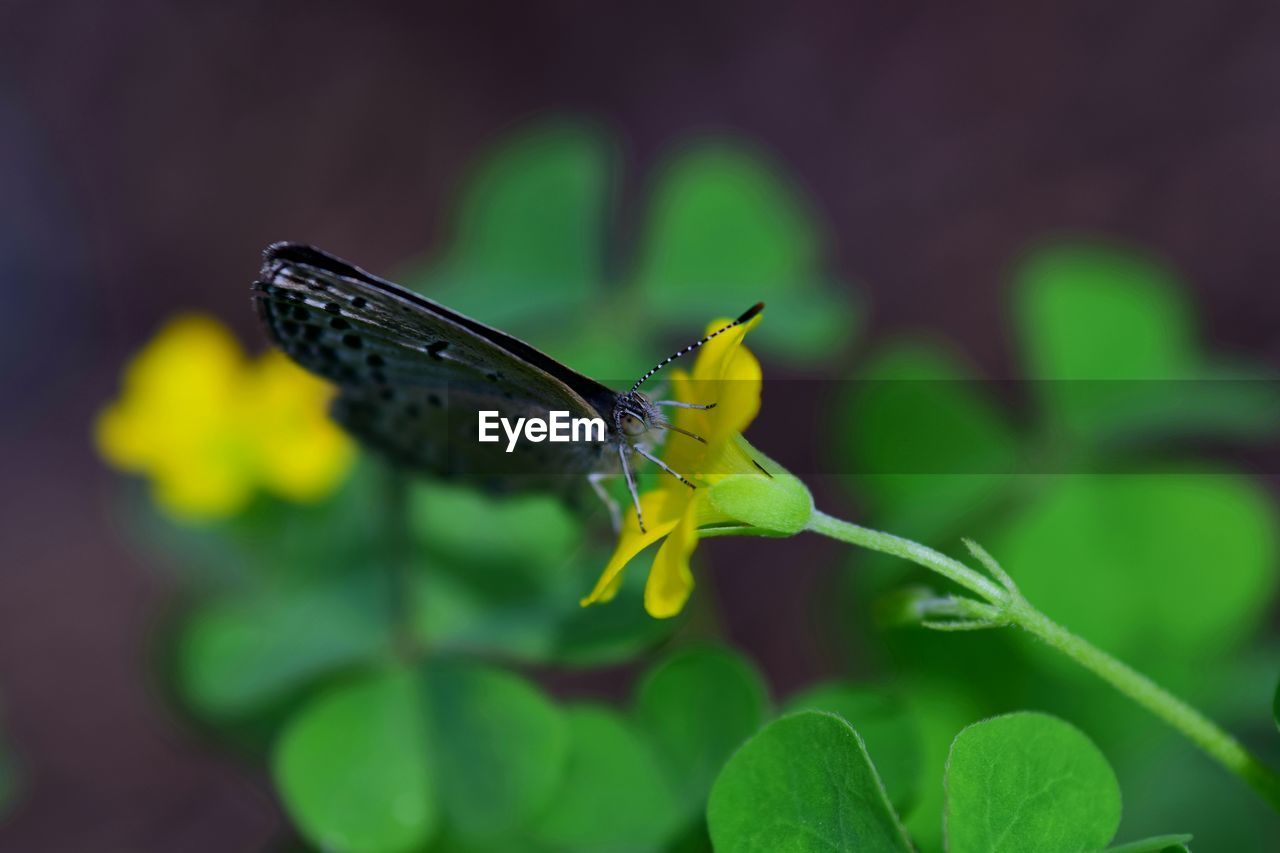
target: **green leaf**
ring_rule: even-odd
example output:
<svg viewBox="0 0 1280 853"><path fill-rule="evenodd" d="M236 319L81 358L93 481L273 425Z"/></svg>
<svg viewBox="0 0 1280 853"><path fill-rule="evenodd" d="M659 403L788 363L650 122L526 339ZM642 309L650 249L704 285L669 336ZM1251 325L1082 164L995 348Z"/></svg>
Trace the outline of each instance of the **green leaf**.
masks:
<svg viewBox="0 0 1280 853"><path fill-rule="evenodd" d="M1000 853L1004 851L1073 851L1103 848L1112 838L1120 821L1121 801L1118 783L1105 757L1082 732L1060 719L1039 713L1019 712L975 723L959 733L952 744L946 775L946 812L947 849L952 853Z"/></svg>
<svg viewBox="0 0 1280 853"><path fill-rule="evenodd" d="M679 828L681 810L648 742L625 717L606 707L576 706L566 711L570 739L566 776L549 809L536 820L533 836L556 849L619 850L652 849Z"/></svg>
<svg viewBox="0 0 1280 853"><path fill-rule="evenodd" d="M431 481L416 482L410 494L411 516L415 537L421 548L438 558L473 568L488 566L503 574L503 586L525 587L536 583L545 570L563 566L565 554L572 552L582 539L582 525L563 502L551 496L533 493L491 497L472 488ZM477 522L487 530L501 530L502 536L476 535ZM518 571L526 581L518 584L512 575Z"/></svg>
<svg viewBox="0 0 1280 853"><path fill-rule="evenodd" d="M655 550L651 548L648 553L641 554L630 563L619 591L608 607L581 607L575 599L570 601L571 607L558 623L552 659L563 664L577 666L598 665L632 659L643 651L654 647L669 637L684 624L686 618L654 619L648 615L643 606L644 589ZM578 596L591 587L603 561L594 559L589 565L591 572L581 576L574 588Z"/></svg>
<svg viewBox="0 0 1280 853"><path fill-rule="evenodd" d="M765 319L753 333L753 345L797 363L812 363L829 361L847 348L862 333L865 310L850 283L818 276L807 286L792 286L774 293L766 299L753 297L768 304ZM752 291L741 291L742 295L748 295Z"/></svg>
<svg viewBox="0 0 1280 853"><path fill-rule="evenodd" d="M1195 835L1194 850L1239 853L1273 853L1280 834L1280 816L1240 780L1211 765L1201 751L1171 731L1154 733L1150 746L1134 754L1129 737L1108 750L1125 785L1123 831L1138 837L1163 834L1171 826ZM1251 723L1247 713L1237 715L1209 706L1210 716L1227 724L1229 730L1248 731ZM1275 749L1268 750L1265 737L1254 742L1264 750L1263 760L1274 766ZM1274 646L1264 653L1275 664Z"/></svg>
<svg viewBox="0 0 1280 853"><path fill-rule="evenodd" d="M601 280L609 188L615 157L606 137L591 125L565 122L533 127L506 139L473 174L466 186L452 246L439 265L408 277L414 288L455 309L496 325L527 326L552 313L579 310Z"/></svg>
<svg viewBox="0 0 1280 853"><path fill-rule="evenodd" d="M1028 505L991 547L1028 597L1052 617L1098 645L1145 670L1173 675L1231 652L1253 632L1266 613L1276 585L1277 536L1275 512L1266 494L1247 478L1224 474L1073 476L1052 481L1043 495Z"/></svg>
<svg viewBox="0 0 1280 853"><path fill-rule="evenodd" d="M375 572L344 578L321 578L311 585L269 589L215 599L195 610L183 626L178 641L179 678L183 695L201 714L217 718L234 718L258 709L332 669L373 658L390 645L386 621L386 593Z"/></svg>
<svg viewBox="0 0 1280 853"><path fill-rule="evenodd" d="M1031 254L1016 274L1015 311L1027 364L1032 378L1056 380L1099 379L1187 379L1197 359L1191 312L1174 275L1166 266L1129 250L1094 242L1072 242L1046 246Z"/></svg>
<svg viewBox="0 0 1280 853"><path fill-rule="evenodd" d="M879 355L856 379L836 424L847 466L857 474L858 493L895 521L894 528L918 535L929 535L1002 495L1007 486L1007 474L1015 469L1019 439L996 406L982 395L978 386L954 356L931 344L900 344Z"/></svg>
<svg viewBox="0 0 1280 853"><path fill-rule="evenodd" d="M430 662L423 671L428 702L431 752L435 777L442 780L439 791L445 814L460 836L475 838L498 837L529 820L547 805L563 774L568 751L568 731L562 713L537 688L521 678L503 670L440 660Z"/></svg>
<svg viewBox="0 0 1280 853"><path fill-rule="evenodd" d="M619 322L620 317L629 316L636 309L625 293L608 291L592 303L575 310L572 317L561 316L543 324L535 341L543 349L574 369L611 387L627 387L658 359L666 354L666 347L655 338L657 330L653 324L645 322ZM700 333L698 318L685 318L689 335Z"/></svg>
<svg viewBox="0 0 1280 853"><path fill-rule="evenodd" d="M1276 724L1278 729L1280 729L1280 683L1278 683L1273 699L1273 719Z"/></svg>
<svg viewBox="0 0 1280 853"><path fill-rule="evenodd" d="M531 553L528 560L451 562L436 563L428 553L421 558L425 570L414 578L413 591L416 635L430 648L457 653L498 655L510 661L578 666L596 665L627 660L659 643L679 626L681 620L655 620L647 616L642 606L644 582L653 553L641 555L610 607L582 608L578 600L592 587L608 554L579 543L550 563Z"/></svg>
<svg viewBox="0 0 1280 853"><path fill-rule="evenodd" d="M640 682L635 699L635 719L654 742L669 779L690 812L701 810L710 787L726 758L762 725L766 715L768 700L762 678L751 664L731 650L710 647L680 651L649 671Z"/></svg>
<svg viewBox="0 0 1280 853"><path fill-rule="evenodd" d="M1074 437L1092 445L1082 448L1105 460L1143 458L1187 444L1190 440L1206 436L1237 443L1266 441L1275 436L1280 425L1280 385L1274 379L1211 367L1202 369L1199 378L1173 381L1124 380L1101 380L1048 383L1071 407L1065 426L1078 432ZM1061 439L1051 431L1063 425L1050 423L1050 441Z"/></svg>
<svg viewBox="0 0 1280 853"><path fill-rule="evenodd" d="M786 711L813 710L835 713L850 724L862 737L879 773L891 802L900 814L907 812L915 802L922 767L921 736L917 722L905 704L895 693L836 682L811 687L786 702Z"/></svg>
<svg viewBox="0 0 1280 853"><path fill-rule="evenodd" d="M669 635L675 626L647 617L639 603L643 593L644 571L639 572L638 583L627 583L610 608L582 608L578 601L591 588L608 556L561 500L544 495L488 496L466 488L431 482L417 484L411 493L411 515L418 549L414 564L422 569L413 577L414 613L418 635L431 649L500 655L510 661L580 665L613 662L630 658Z"/></svg>
<svg viewBox="0 0 1280 853"><path fill-rule="evenodd" d="M1107 853L1187 853L1188 849L1187 844L1193 839L1191 834L1170 834L1143 839L1114 846L1107 848Z"/></svg>
<svg viewBox="0 0 1280 853"><path fill-rule="evenodd" d="M750 740L728 761L713 787L706 815L716 850L770 853L802 853L806 851L910 851L910 842L892 810L876 771L858 733L838 716L816 712L800 712L775 721Z"/></svg>
<svg viewBox="0 0 1280 853"><path fill-rule="evenodd" d="M340 573L353 561L362 560L381 532L377 510L381 467L362 455L339 488L328 498L315 505L296 504L262 495L240 514L216 524L178 524L158 510L150 500L129 502L123 523L132 529L141 546L153 552L186 580L210 588L235 587L289 579L314 580L317 576Z"/></svg>
<svg viewBox="0 0 1280 853"><path fill-rule="evenodd" d="M988 713L984 706L987 696L985 691L968 691L961 686L937 679L916 677L904 685L919 726L922 760L918 798L914 809L902 819L917 847L923 851L944 850L942 819L945 790L942 784L951 743L959 730ZM979 658L990 668L1000 672L1008 668L1008 656L987 656ZM941 636L928 631L929 636Z"/></svg>
<svg viewBox="0 0 1280 853"><path fill-rule="evenodd" d="M661 171L638 261L637 283L652 312L686 325L692 315L706 322L717 316L734 316L756 300L768 303L768 317L752 338L771 350L808 360L824 357L851 337L855 313L845 297L823 279L817 225L802 199L767 163L749 151L728 143L707 143L682 153Z"/></svg>
<svg viewBox="0 0 1280 853"><path fill-rule="evenodd" d="M436 783L427 770L428 751L419 682L414 672L398 669L372 674L333 688L318 697L289 722L276 748L273 765L275 782L286 808L303 835L318 847L348 851L397 851L418 848L428 840L437 825Z"/></svg>
<svg viewBox="0 0 1280 853"><path fill-rule="evenodd" d="M1015 312L1030 377L1041 381L1035 385L1050 420L1061 430L1085 436L1106 432L1109 426L1142 419L1143 410L1167 408L1170 398L1181 395L1177 380L1196 379L1200 362L1190 308L1173 273L1162 264L1125 249L1094 242L1072 242L1046 246L1030 255L1016 275Z"/></svg>
<svg viewBox="0 0 1280 853"><path fill-rule="evenodd" d="M396 850L420 846L434 830L442 812L453 838L466 842L491 840L510 835L546 807L562 777L567 755L567 728L561 713L538 689L511 673L489 667L448 661L432 661L417 672L398 669L366 676L323 693L291 719L275 751L275 778L288 810L307 837L319 845L345 850Z"/></svg>

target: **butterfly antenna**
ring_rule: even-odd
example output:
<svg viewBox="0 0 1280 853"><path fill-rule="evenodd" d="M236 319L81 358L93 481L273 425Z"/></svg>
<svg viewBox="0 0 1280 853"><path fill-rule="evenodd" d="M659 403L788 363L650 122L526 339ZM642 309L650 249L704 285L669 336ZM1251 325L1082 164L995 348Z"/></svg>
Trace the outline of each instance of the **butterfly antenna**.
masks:
<svg viewBox="0 0 1280 853"><path fill-rule="evenodd" d="M647 372L633 385L628 393L633 393L646 381L663 368L673 361L697 349L719 335L736 327L746 323L759 314L764 309L764 302L758 302L734 321L715 331L698 341L687 346L664 359Z"/></svg>

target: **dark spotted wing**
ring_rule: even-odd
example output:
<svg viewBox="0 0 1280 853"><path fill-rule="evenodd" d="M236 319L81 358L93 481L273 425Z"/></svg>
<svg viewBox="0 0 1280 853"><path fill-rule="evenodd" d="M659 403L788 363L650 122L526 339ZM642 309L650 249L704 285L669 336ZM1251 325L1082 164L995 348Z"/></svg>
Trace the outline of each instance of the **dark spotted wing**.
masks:
<svg viewBox="0 0 1280 853"><path fill-rule="evenodd" d="M496 404L486 395L468 387L451 386L447 389L407 386L397 389L395 400L387 400L384 392L371 388L345 387L333 406L334 418L363 443L402 466L479 484L495 492L531 489L568 492L582 485L583 474L614 471L618 463L616 453L607 442L580 443L518 442L509 453L507 437L499 428L500 441L481 444L477 439L477 414L480 409L495 409L514 423L517 418L533 416L545 417L546 411L518 400Z"/></svg>
<svg viewBox="0 0 1280 853"><path fill-rule="evenodd" d="M477 439L478 410L491 408L505 417L546 417L551 410L569 411L571 417L610 417L617 393L570 369L530 345L311 247L284 243L267 249L260 278L254 285L254 297L263 322L278 345L303 367L340 385L334 416L359 439L406 465L436 473L468 476L502 486L547 485L537 480L556 479L609 467L613 462L603 444L519 443L514 453L505 454L506 441L481 445Z"/></svg>
<svg viewBox="0 0 1280 853"><path fill-rule="evenodd" d="M462 315L402 287L376 277L319 250L296 244L280 243L268 248L254 294L261 318L278 345L304 367L345 387L393 387L401 385L491 387L493 399L517 399L584 417L607 417L617 396L614 391L565 366L525 342Z"/></svg>

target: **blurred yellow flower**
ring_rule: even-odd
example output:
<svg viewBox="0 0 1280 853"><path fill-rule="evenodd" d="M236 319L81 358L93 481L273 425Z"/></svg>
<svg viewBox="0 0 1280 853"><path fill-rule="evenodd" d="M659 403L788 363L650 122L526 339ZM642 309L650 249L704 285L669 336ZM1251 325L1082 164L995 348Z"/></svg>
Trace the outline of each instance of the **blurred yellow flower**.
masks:
<svg viewBox="0 0 1280 853"><path fill-rule="evenodd" d="M150 477L155 501L171 516L196 520L228 517L243 509L259 489L299 502L315 501L330 493L348 470L355 456L353 443L326 415L333 388L295 365L275 349L255 360L248 359L231 333L214 319L198 315L183 315L172 319L124 369L122 394L96 417L94 436L99 453L116 468Z"/></svg>
<svg viewBox="0 0 1280 853"><path fill-rule="evenodd" d="M743 524L741 517L728 513L715 498L716 487L731 480L769 481L770 477L757 467L739 435L759 413L762 369L754 356L740 343L760 317L726 334L712 339L699 350L691 375L674 369L671 382L676 399L693 403L716 403L715 409L675 409L675 426L706 438L706 445L674 434L665 443L663 461L699 486L693 490L667 475L660 475L655 488L640 495L647 531L641 533L634 508L626 516L617 547L592 592L581 602L584 606L612 599L620 586L625 565L648 546L665 538L654 559L645 590L645 608L652 617L665 618L679 614L694 586L688 561L698 541L700 529ZM728 324L729 320L718 320L709 325L707 334Z"/></svg>

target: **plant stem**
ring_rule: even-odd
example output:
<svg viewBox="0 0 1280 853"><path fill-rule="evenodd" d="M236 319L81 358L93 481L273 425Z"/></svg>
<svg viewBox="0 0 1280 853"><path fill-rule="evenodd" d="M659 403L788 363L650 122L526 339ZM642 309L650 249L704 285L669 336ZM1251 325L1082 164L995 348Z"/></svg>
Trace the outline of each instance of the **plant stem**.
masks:
<svg viewBox="0 0 1280 853"><path fill-rule="evenodd" d="M1173 727L1224 767L1255 789L1276 811L1280 812L1280 776L1245 749L1241 743L1197 710L1129 666L1052 621L1013 589L998 585L962 563L915 542L838 519L815 510L808 525L808 530L845 542L906 559L937 573L981 596L1000 610L1005 623L1021 628L1070 658Z"/></svg>
<svg viewBox="0 0 1280 853"><path fill-rule="evenodd" d="M1276 810L1280 812L1280 776L1247 751L1242 744L1196 709L1131 667L1059 625L1021 598L1013 603L1009 615L1013 623L1069 657L1172 726L1214 759L1248 783Z"/></svg>
<svg viewBox="0 0 1280 853"><path fill-rule="evenodd" d="M808 523L809 530L838 540L902 558L934 571L994 604L1004 604L1010 600L1010 592L964 564L937 551L910 540L833 517L815 509Z"/></svg>

